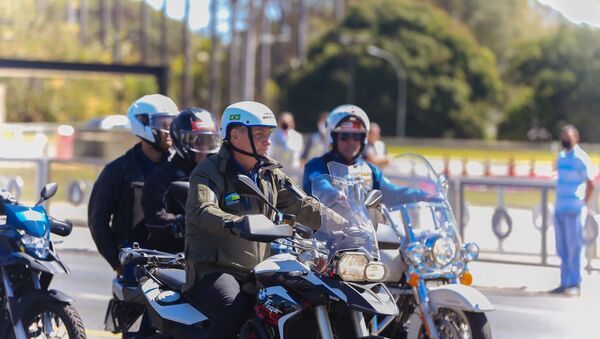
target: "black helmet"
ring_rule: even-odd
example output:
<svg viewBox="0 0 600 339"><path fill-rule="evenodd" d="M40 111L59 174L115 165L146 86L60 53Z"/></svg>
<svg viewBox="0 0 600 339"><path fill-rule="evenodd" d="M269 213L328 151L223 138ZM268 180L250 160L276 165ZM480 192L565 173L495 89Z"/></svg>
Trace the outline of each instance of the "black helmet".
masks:
<svg viewBox="0 0 600 339"><path fill-rule="evenodd" d="M170 134L173 141L173 146L178 155L191 164L195 163L195 153L199 153L212 154L218 151L220 144L220 137L216 121L210 112L201 108L193 107L185 109L178 114L173 121L170 128Z"/></svg>

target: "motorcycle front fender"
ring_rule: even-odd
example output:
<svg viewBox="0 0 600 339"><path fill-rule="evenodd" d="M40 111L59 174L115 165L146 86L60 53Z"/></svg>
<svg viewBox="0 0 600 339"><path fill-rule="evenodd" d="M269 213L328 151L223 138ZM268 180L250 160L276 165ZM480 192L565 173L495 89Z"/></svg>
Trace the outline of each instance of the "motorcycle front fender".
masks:
<svg viewBox="0 0 600 339"><path fill-rule="evenodd" d="M39 271L45 272L49 273L53 275L60 274L69 274L70 272L67 266L60 261L56 256L50 257L55 260L41 260L34 257L24 252L18 252L16 254L29 263L32 269Z"/></svg>
<svg viewBox="0 0 600 339"><path fill-rule="evenodd" d="M457 309L470 312L484 312L493 311L495 308L488 298L475 288L469 286L456 284L450 284L429 288L428 294L430 302L436 309L441 307Z"/></svg>
<svg viewBox="0 0 600 339"><path fill-rule="evenodd" d="M70 304L74 302L74 299L68 295L60 291L56 290L50 290L46 291L42 290L34 290L29 292L25 295L18 298L13 298L11 305L12 310L11 314L14 319L20 319L28 308L34 303L49 302L56 302L66 304Z"/></svg>

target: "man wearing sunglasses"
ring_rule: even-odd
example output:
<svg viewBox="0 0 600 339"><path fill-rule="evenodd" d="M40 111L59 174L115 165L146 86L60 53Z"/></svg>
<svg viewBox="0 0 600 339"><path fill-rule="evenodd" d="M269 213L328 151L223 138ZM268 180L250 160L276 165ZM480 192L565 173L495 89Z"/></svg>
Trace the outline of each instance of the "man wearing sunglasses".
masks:
<svg viewBox="0 0 600 339"><path fill-rule="evenodd" d="M366 113L358 106L346 104L337 107L330 112L326 122L327 135L329 139L330 151L319 157L315 157L308 162L305 167L303 181L303 190L312 195L312 181L319 176L325 174L335 175L329 171L328 164L335 162L346 165L351 173L344 173L349 176L358 176L362 178L362 183L366 191L377 189L382 191L384 200L403 201L417 201L424 198L425 193L419 190L395 185L385 178L381 170L376 166L364 160L361 156L367 142L366 137L370 128L370 121Z"/></svg>

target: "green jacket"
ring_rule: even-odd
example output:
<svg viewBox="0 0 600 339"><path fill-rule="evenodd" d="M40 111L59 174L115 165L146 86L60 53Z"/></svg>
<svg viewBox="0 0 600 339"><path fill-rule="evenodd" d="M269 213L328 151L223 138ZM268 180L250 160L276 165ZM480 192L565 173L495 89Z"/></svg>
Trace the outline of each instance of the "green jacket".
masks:
<svg viewBox="0 0 600 339"><path fill-rule="evenodd" d="M190 177L190 189L186 203L186 232L185 236L186 278L185 291L192 289L196 280L210 273L219 272L229 273L241 280L245 279L250 271L269 254L269 244L259 243L246 240L231 233L229 229L224 228L224 222L232 220L247 214L264 214L272 219L275 215L274 211L257 197L239 196L236 191L236 185L238 170L231 158L229 147L223 145L218 154L211 156L196 167ZM321 206L318 200L308 196L301 198L284 187L285 180L291 180L279 169L280 165L272 160L259 167L257 183L265 195L283 213L296 215L297 221L314 229L319 229L321 222Z"/></svg>

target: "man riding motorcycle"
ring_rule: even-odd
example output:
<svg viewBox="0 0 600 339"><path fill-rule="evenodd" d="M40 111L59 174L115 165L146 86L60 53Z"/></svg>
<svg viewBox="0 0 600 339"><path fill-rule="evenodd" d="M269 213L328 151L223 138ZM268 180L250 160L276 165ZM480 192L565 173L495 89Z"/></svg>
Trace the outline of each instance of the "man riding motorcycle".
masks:
<svg viewBox="0 0 600 339"><path fill-rule="evenodd" d="M135 101L130 107L127 113L130 123L132 133L140 138L140 142L135 145L122 156L111 162L103 169L93 186L88 207L88 217L90 232L99 252L120 276L124 273L118 259L119 248L128 243L145 240L146 234L137 234L144 229L135 224L142 220L135 220L134 203L134 190L132 186L133 182L143 182L146 175L159 163L166 160L167 151L171 144L171 139L168 134L168 129L173 118L177 113L177 108L174 102L169 98L159 94L145 96Z"/></svg>
<svg viewBox="0 0 600 339"><path fill-rule="evenodd" d="M122 267L118 259L119 248L131 245L134 242L145 243L148 234L142 224L143 212L135 199L134 185L143 182L145 177L157 164L166 161L168 150L172 142L168 131L172 120L178 111L174 102L168 97L158 94L142 96L132 104L128 110L127 115L129 119L132 133L140 138L140 142L135 145L122 156L111 162L102 170L93 187L88 205L88 218L90 233L100 253L123 280L128 281L135 281L133 266L127 267ZM145 322L140 327L141 335L150 330ZM133 337L134 333L126 333L123 337Z"/></svg>
<svg viewBox="0 0 600 339"><path fill-rule="evenodd" d="M278 210L296 215L298 222L317 230L321 225L321 206L317 200L304 194L280 169L281 165L266 156L270 144L269 139L272 129L276 127L275 116L269 108L258 102L246 101L230 105L223 113L221 127L222 146L219 152L198 165L190 176L190 188L186 204L186 232L185 236L186 280L184 291L212 321L206 338L234 338L246 319L253 303L253 297L242 290L252 268L268 256L269 248L266 244L248 241L237 236L225 227L227 223L250 214L263 214L273 219L276 213L269 206L258 199L240 194L237 185L237 174L244 174L253 180Z"/></svg>
<svg viewBox="0 0 600 339"><path fill-rule="evenodd" d="M347 104L337 107L330 112L326 122L327 134L330 146L330 151L321 156L313 158L306 164L303 179L303 188L308 194L312 194L311 185L313 179L323 174L329 174L328 163L335 162L345 164L356 173L346 173L350 177L361 177L366 192L375 189L382 190L384 200L394 198L394 201L416 201L423 198L426 194L420 190L407 187L396 186L387 179L379 168L363 159L361 155L367 142L366 137L370 127L370 121L366 113L358 106Z"/></svg>
<svg viewBox="0 0 600 339"><path fill-rule="evenodd" d="M220 144L220 139L217 124L212 113L204 109L194 107L185 109L176 116L170 127L170 134L175 152L167 162L162 163L152 170L146 177L142 194L142 206L144 211L145 223L148 234L148 246L157 250L172 253L182 252L184 248L183 229L185 222L184 209L173 202L169 203L168 198L165 194L170 183L176 181L188 181L191 173L196 165L218 151Z"/></svg>

